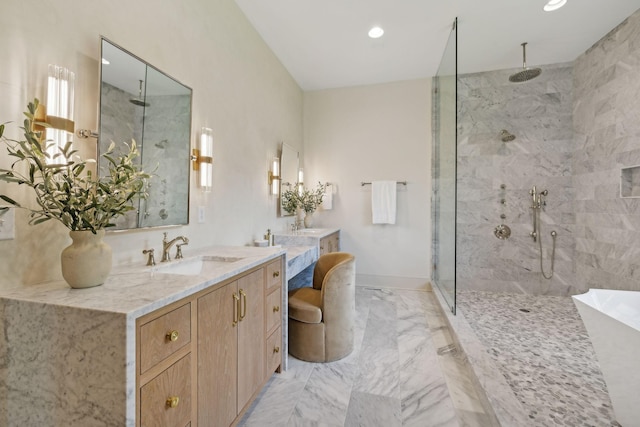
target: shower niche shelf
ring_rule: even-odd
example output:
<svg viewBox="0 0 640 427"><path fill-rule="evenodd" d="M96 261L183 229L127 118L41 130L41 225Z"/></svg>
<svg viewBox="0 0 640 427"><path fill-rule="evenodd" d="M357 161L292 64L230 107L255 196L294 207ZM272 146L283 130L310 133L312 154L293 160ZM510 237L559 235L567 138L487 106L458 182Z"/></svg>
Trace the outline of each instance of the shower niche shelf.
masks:
<svg viewBox="0 0 640 427"><path fill-rule="evenodd" d="M621 168L620 179L620 198L640 198L640 164L635 166Z"/></svg>

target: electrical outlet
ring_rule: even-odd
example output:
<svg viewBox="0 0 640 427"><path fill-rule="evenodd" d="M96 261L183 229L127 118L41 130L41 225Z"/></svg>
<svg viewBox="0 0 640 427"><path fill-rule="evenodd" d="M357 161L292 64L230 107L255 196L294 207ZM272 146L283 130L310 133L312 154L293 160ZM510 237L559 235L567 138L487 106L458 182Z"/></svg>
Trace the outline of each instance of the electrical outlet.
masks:
<svg viewBox="0 0 640 427"><path fill-rule="evenodd" d="M0 240L10 240L15 239L15 209L11 208L4 211L0 211Z"/></svg>
<svg viewBox="0 0 640 427"><path fill-rule="evenodd" d="M198 206L198 223L204 223L205 221L205 207L203 206Z"/></svg>

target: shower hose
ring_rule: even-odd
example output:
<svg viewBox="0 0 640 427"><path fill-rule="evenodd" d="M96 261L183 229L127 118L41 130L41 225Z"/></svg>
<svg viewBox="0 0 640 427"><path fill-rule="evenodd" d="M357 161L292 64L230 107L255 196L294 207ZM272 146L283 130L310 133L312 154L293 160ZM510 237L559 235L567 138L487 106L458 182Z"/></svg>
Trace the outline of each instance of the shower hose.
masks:
<svg viewBox="0 0 640 427"><path fill-rule="evenodd" d="M540 269L542 274L544 278L548 280L552 278L554 273L554 262L555 256L556 238L557 234L555 230L550 233L553 241L552 245L551 264L551 270L550 275L546 275L544 270L543 263L542 238L542 233L540 233L538 237L540 256ZM540 230L540 220L539 215L537 215L538 227L537 229Z"/></svg>

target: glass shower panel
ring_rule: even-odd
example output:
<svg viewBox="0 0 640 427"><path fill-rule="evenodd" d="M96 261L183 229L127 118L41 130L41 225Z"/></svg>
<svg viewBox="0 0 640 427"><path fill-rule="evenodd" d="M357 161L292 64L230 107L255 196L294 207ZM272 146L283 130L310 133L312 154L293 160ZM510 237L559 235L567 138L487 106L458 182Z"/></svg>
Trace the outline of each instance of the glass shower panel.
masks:
<svg viewBox="0 0 640 427"><path fill-rule="evenodd" d="M433 80L433 160L432 171L433 177L432 202L433 246L432 281L440 291L453 313L455 313L456 263L456 203L457 109L457 19L456 17L437 73Z"/></svg>

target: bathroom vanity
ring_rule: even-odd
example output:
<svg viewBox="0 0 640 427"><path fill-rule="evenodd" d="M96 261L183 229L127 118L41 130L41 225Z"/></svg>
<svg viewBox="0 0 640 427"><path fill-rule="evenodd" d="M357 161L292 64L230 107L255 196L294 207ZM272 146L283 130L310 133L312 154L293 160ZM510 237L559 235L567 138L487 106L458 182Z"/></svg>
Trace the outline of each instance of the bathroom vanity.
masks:
<svg viewBox="0 0 640 427"><path fill-rule="evenodd" d="M236 424L271 375L284 366L283 325L285 287L284 250L277 248L217 247L201 251L188 258L155 266L114 270L104 285L83 290L70 289L63 281L2 291L0 297L0 425L13 426L33 425L96 426L224 426Z"/></svg>
<svg viewBox="0 0 640 427"><path fill-rule="evenodd" d="M285 246L310 246L317 247L319 256L329 252L335 252L340 251L340 229L328 228L309 228L285 233L278 233L274 234L274 244Z"/></svg>

